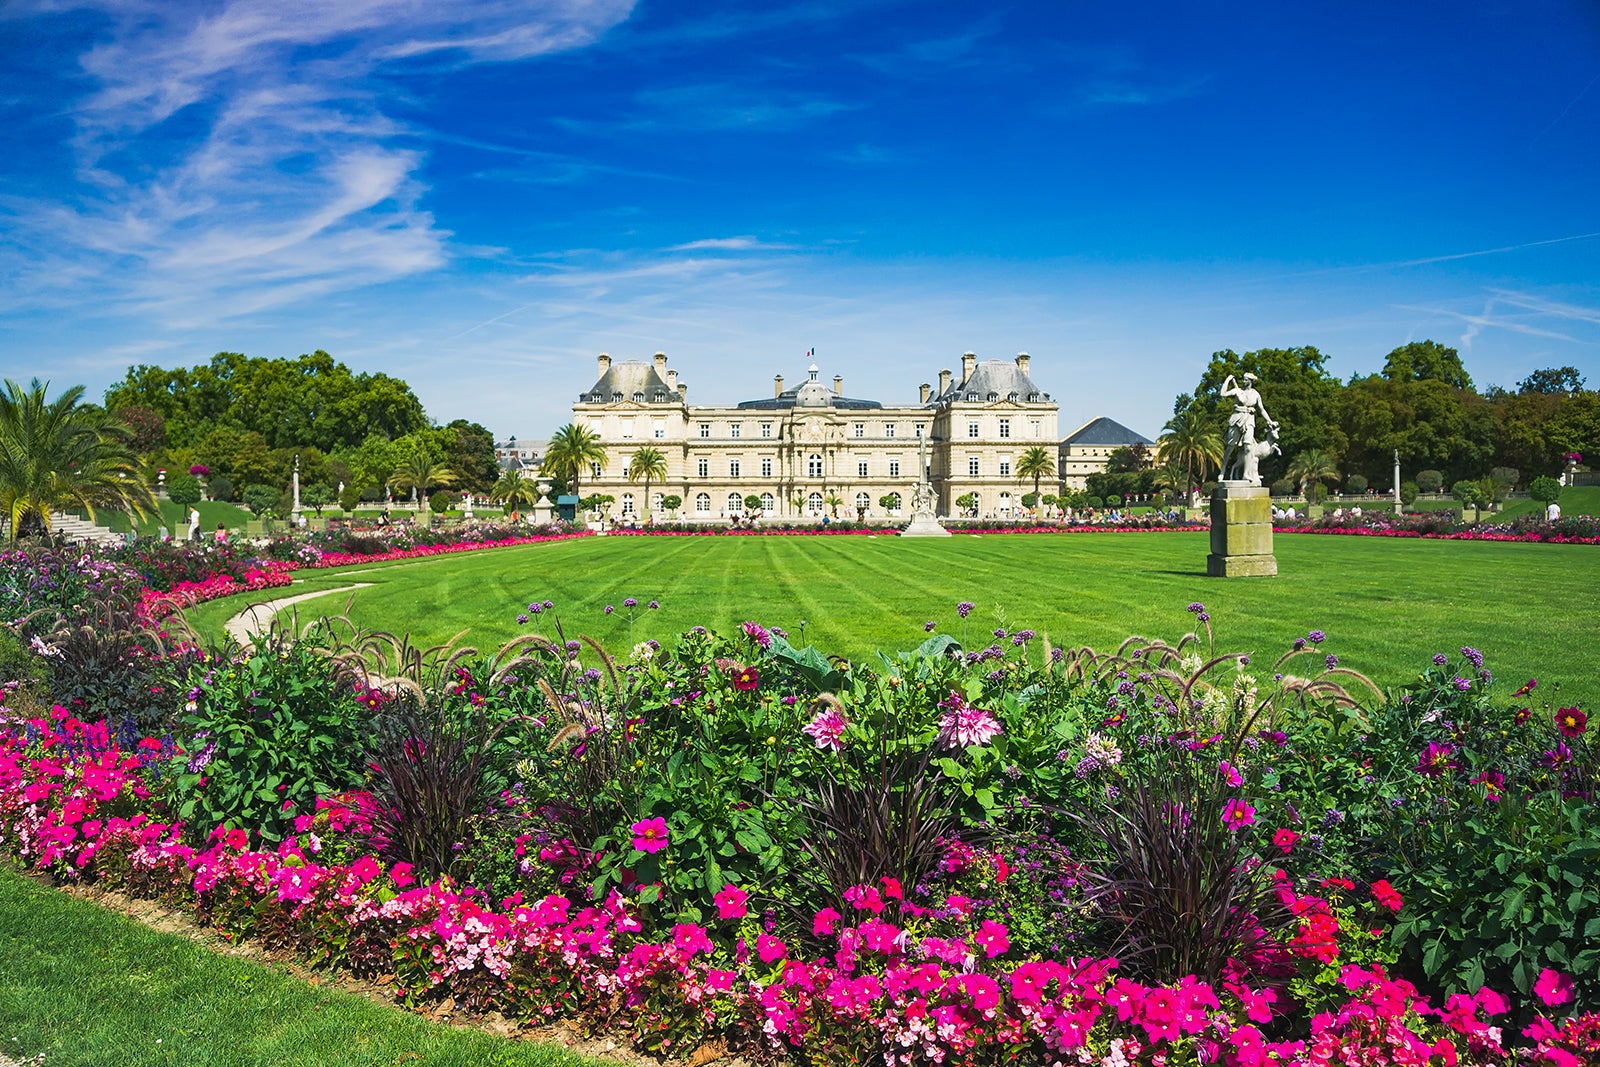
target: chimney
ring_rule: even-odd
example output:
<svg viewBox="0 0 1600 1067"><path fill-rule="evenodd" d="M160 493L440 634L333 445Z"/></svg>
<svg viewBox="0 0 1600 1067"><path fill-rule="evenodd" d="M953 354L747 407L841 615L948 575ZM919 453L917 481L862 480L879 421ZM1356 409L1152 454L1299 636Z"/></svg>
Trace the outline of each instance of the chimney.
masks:
<svg viewBox="0 0 1600 1067"><path fill-rule="evenodd" d="M975 353L969 351L964 353L962 357L963 377L963 383L971 378L975 368L976 358Z"/></svg>
<svg viewBox="0 0 1600 1067"><path fill-rule="evenodd" d="M952 372L948 369L941 369L939 372L939 392L941 396L949 392L951 386L952 378Z"/></svg>
<svg viewBox="0 0 1600 1067"><path fill-rule="evenodd" d="M687 383L679 382L676 387L681 401L685 401L687 393Z"/></svg>
<svg viewBox="0 0 1600 1067"><path fill-rule="evenodd" d="M1029 374L1030 362L1030 356L1025 351L1017 354L1015 362L1018 369L1025 376Z"/></svg>
<svg viewBox="0 0 1600 1067"><path fill-rule="evenodd" d="M658 375L665 373L667 361L667 357L665 353L661 352L656 352L653 357L655 371Z"/></svg>
<svg viewBox="0 0 1600 1067"><path fill-rule="evenodd" d="M601 353L598 357L598 375L603 378L610 369L611 361L611 357L605 353Z"/></svg>
<svg viewBox="0 0 1600 1067"><path fill-rule="evenodd" d="M920 402L924 404L929 402L931 391L931 387L929 383L923 383L919 386Z"/></svg>
<svg viewBox="0 0 1600 1067"><path fill-rule="evenodd" d="M671 369L667 371L666 378L668 389L675 391L677 387L677 373L676 369Z"/></svg>
<svg viewBox="0 0 1600 1067"><path fill-rule="evenodd" d="M843 378L839 375L835 375L833 382L834 387L833 391L835 396L842 397L842 386Z"/></svg>
<svg viewBox="0 0 1600 1067"><path fill-rule="evenodd" d="M781 397L784 386L784 380L783 375L779 374L774 376L774 398Z"/></svg>

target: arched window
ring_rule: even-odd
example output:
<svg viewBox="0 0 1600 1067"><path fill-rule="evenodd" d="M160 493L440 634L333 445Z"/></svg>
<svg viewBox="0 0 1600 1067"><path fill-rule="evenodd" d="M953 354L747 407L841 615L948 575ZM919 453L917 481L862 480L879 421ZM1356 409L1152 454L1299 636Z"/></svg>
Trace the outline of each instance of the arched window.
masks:
<svg viewBox="0 0 1600 1067"><path fill-rule="evenodd" d="M621 497L621 513L626 516L634 514L634 495L631 493L624 493Z"/></svg>
<svg viewBox="0 0 1600 1067"><path fill-rule="evenodd" d="M991 402L998 400L998 393L992 391L987 394L987 400Z"/></svg>
<svg viewBox="0 0 1600 1067"><path fill-rule="evenodd" d="M901 510L902 502L901 495L897 492L888 493L888 509L891 514L896 514Z"/></svg>
<svg viewBox="0 0 1600 1067"><path fill-rule="evenodd" d="M643 403L646 395L641 391L637 391L633 393L632 398L635 403Z"/></svg>
<svg viewBox="0 0 1600 1067"><path fill-rule="evenodd" d="M823 496L818 492L812 492L807 499L807 508L810 514L814 516L821 515L823 510Z"/></svg>
<svg viewBox="0 0 1600 1067"><path fill-rule="evenodd" d="M601 464L592 462L590 465L591 469L591 476L594 478L601 478L602 469Z"/></svg>
<svg viewBox="0 0 1600 1067"><path fill-rule="evenodd" d="M767 512L773 510L776 502L772 493L764 493L760 495L762 511Z"/></svg>
<svg viewBox="0 0 1600 1067"><path fill-rule="evenodd" d="M999 496L999 512L1002 514L1009 514L1012 507L1012 498L1010 492L1001 492Z"/></svg>
<svg viewBox="0 0 1600 1067"><path fill-rule="evenodd" d="M654 492L651 496L651 507L652 511L658 511L662 509L663 494L659 492Z"/></svg>
<svg viewBox="0 0 1600 1067"><path fill-rule="evenodd" d="M870 497L868 493L864 491L856 493L855 500L855 505L858 510L866 509L870 507Z"/></svg>
<svg viewBox="0 0 1600 1067"><path fill-rule="evenodd" d="M1018 398L1018 393L1014 391L1008 394L1008 400L1011 402L1017 402Z"/></svg>
<svg viewBox="0 0 1600 1067"><path fill-rule="evenodd" d="M807 469L808 477L813 478L819 478L823 477L823 457L819 454L810 454L807 459Z"/></svg>
<svg viewBox="0 0 1600 1067"><path fill-rule="evenodd" d="M727 503L727 510L730 515L737 515L743 513L743 497L737 492L732 492L728 494Z"/></svg>
<svg viewBox="0 0 1600 1067"><path fill-rule="evenodd" d="M695 510L697 514L705 515L710 513L711 509L711 499L708 494L702 492L696 495L695 502Z"/></svg>

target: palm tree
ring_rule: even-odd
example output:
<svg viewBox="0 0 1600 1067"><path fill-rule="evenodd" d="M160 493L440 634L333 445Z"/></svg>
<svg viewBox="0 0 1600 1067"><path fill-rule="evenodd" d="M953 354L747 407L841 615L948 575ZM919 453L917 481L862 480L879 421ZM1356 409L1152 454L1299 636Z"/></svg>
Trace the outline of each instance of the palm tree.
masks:
<svg viewBox="0 0 1600 1067"><path fill-rule="evenodd" d="M830 491L824 498L823 503L830 509L832 518L838 518L838 509L844 502L842 498Z"/></svg>
<svg viewBox="0 0 1600 1067"><path fill-rule="evenodd" d="M93 520L98 506L142 517L159 509L147 484L139 478L129 427L100 409L79 404L85 388L74 385L50 403L44 398L49 385L34 378L26 390L7 378L0 396L0 504L14 539L31 530L49 532L52 511L81 506Z"/></svg>
<svg viewBox="0 0 1600 1067"><path fill-rule="evenodd" d="M549 441L541 468L555 477L566 480L573 495L579 496L580 474L587 464L605 462L606 453L599 434L575 423L570 423L557 430Z"/></svg>
<svg viewBox="0 0 1600 1067"><path fill-rule="evenodd" d="M1322 449L1312 448L1299 453L1288 469L1287 474L1300 488L1301 494L1305 496L1310 485L1338 478L1338 469L1332 456Z"/></svg>
<svg viewBox="0 0 1600 1067"><path fill-rule="evenodd" d="M1223 442L1214 421L1200 404L1192 401L1169 420L1159 441L1157 457L1159 462L1179 465L1185 470L1185 497L1190 498L1197 481L1203 481L1212 465L1220 468L1223 454Z"/></svg>
<svg viewBox="0 0 1600 1067"><path fill-rule="evenodd" d="M658 449L650 446L644 446L637 449L630 458L628 468L628 477L630 482L644 481L644 492L645 512L648 519L651 513L650 498L651 481L665 479L667 472L666 458Z"/></svg>
<svg viewBox="0 0 1600 1067"><path fill-rule="evenodd" d="M512 510L536 504L542 494L534 480L527 477L519 470L511 470L503 473L490 493L490 499Z"/></svg>
<svg viewBox="0 0 1600 1067"><path fill-rule="evenodd" d="M387 483L390 488L411 489L420 496L423 510L428 508L427 490L433 486L449 486L455 482L456 477L453 471L441 464L436 464L424 452L413 452L390 476Z"/></svg>
<svg viewBox="0 0 1600 1067"><path fill-rule="evenodd" d="M1056 469L1054 461L1046 449L1035 445L1023 452L1017 461L1016 472L1020 478L1032 478L1034 485L1033 491L1036 509L1039 503L1040 480L1044 477L1049 477L1055 475Z"/></svg>

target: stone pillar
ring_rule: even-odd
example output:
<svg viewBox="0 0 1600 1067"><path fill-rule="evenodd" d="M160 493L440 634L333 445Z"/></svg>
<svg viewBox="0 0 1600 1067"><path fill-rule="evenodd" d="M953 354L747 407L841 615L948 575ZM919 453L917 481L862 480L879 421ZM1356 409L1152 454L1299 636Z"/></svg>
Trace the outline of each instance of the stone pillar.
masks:
<svg viewBox="0 0 1600 1067"><path fill-rule="evenodd" d="M1207 574L1214 577L1269 576L1278 574L1274 555L1270 492L1268 488L1237 481L1224 481L1219 484L1212 497L1210 508L1211 523L1210 540L1211 553L1207 558Z"/></svg>

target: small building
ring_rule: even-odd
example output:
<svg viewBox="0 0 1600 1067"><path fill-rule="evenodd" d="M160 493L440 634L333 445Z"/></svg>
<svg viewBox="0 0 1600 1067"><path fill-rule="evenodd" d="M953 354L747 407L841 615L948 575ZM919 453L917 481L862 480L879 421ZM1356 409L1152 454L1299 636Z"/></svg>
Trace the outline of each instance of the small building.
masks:
<svg viewBox="0 0 1600 1067"><path fill-rule="evenodd" d="M1058 477L1067 490L1083 490L1087 488L1087 476L1106 470L1112 453L1121 448L1142 445L1153 450L1156 443L1108 417L1100 417L1090 421L1060 442L1057 460Z"/></svg>

